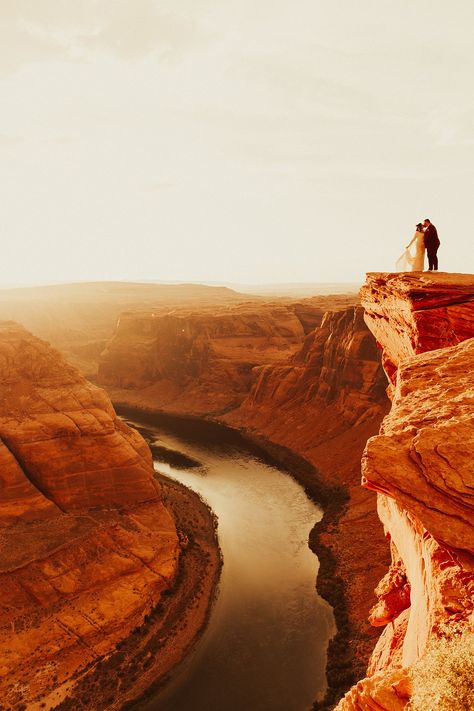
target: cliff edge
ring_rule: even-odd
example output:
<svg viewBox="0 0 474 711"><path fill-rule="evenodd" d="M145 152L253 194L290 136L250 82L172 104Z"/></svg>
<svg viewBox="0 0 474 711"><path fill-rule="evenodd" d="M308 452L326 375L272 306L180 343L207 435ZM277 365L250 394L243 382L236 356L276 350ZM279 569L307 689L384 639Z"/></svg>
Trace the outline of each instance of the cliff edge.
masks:
<svg viewBox="0 0 474 711"><path fill-rule="evenodd" d="M474 357L474 276L451 274L369 274L361 295L366 321L383 350L383 363L390 382L393 400L391 412L383 421L379 435L369 439L362 461L362 485L377 492L378 512L390 544L392 564L377 588L378 602L371 612L371 624L385 627L372 655L366 677L355 686L338 705L339 711L378 709L390 711L407 707L417 682L417 668L441 640L448 646L461 638L466 646L471 644L474 630L474 470L472 459L474 444L474 388L472 384ZM447 704L434 688L440 678L433 675L432 708L466 708ZM440 675L449 676L446 663Z"/></svg>

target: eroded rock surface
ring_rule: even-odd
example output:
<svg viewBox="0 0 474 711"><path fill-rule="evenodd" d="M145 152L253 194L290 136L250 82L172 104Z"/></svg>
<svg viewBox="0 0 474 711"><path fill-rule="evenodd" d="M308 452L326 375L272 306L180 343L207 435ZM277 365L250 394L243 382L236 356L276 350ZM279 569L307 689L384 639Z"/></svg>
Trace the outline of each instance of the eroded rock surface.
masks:
<svg viewBox="0 0 474 711"><path fill-rule="evenodd" d="M245 304L196 310L175 310L167 314L131 313L122 314L115 335L102 355L99 370L99 382L114 392L113 388L140 391L143 402L162 409L189 414L209 414L218 415L239 406L249 392L255 377L253 370L256 366L287 360L300 346L309 328L323 318L321 306L309 300L293 304Z"/></svg>
<svg viewBox="0 0 474 711"><path fill-rule="evenodd" d="M410 669L424 654L432 642L441 636L449 638L462 633L473 634L474 628L474 469L472 461L474 442L474 391L471 374L474 364L473 312L472 292L474 278L463 275L429 275L424 276L371 274L361 294L368 309L367 321L393 364L394 385L392 410L383 423L379 435L369 440L363 460L363 485L378 492L378 512L391 543L392 565L377 589L379 601L372 611L371 620L374 625L387 625L373 653L367 677L351 690L338 707L340 711L405 708L409 700ZM398 694L392 678L402 679L408 693Z"/></svg>
<svg viewBox="0 0 474 711"><path fill-rule="evenodd" d="M366 620L375 598L369 597L362 581L368 570L374 587L386 568L388 556L374 497L360 487L360 459L367 438L375 433L388 407L385 378L380 362L380 352L364 322L362 309L347 305L347 296L311 298L289 303L247 304L222 310L176 311L166 317L130 314L124 317L101 362L100 377L115 401L138 406L212 416L290 449L306 458L319 470L329 487L340 484L349 489L350 501L337 523L320 538L337 560L337 573L344 579L349 610L357 632L352 648L359 659L367 660L377 631L372 631ZM380 548L367 565L366 552L372 544Z"/></svg>
<svg viewBox="0 0 474 711"><path fill-rule="evenodd" d="M65 683L71 691L73 674L102 658L135 627L158 601L163 590L170 586L176 574L179 547L174 521L162 503L152 467L150 451L141 437L117 419L107 394L86 381L77 370L67 364L57 352L13 322L0 322L0 689L2 708L19 708L56 692Z"/></svg>
<svg viewBox="0 0 474 711"><path fill-rule="evenodd" d="M320 537L320 541L329 549L337 562L336 572L344 581L346 603L356 638L351 640L351 650L359 663L365 663L374 645L375 629L372 634L366 620L374 601L362 581L368 577L374 587L382 574L387 560L386 547L381 526L377 516L375 498L360 488L360 459L367 438L376 432L389 404L385 393L386 381L380 362L380 352L364 322L362 308L351 307L342 311L326 313L320 326L308 335L299 351L284 363L268 364L256 370L256 381L250 393L239 408L224 417L227 422L263 436L302 455L315 466L329 487L343 485L350 497L342 513ZM374 552L368 565L367 552L371 547Z"/></svg>
<svg viewBox="0 0 474 711"><path fill-rule="evenodd" d="M372 419L380 413L380 405L385 399L384 393L385 383L380 365L380 354L363 321L363 311L359 306L337 312L327 312L318 328L309 333L300 349L286 361L275 364L267 364L255 370L255 383L238 412L232 414L230 420L253 425L262 423L269 435L273 426L280 439L285 429L290 444L294 447L298 439L306 438L304 446L314 446L316 439L327 439ZM308 427L303 430L300 425L309 419Z"/></svg>
<svg viewBox="0 0 474 711"><path fill-rule="evenodd" d="M385 370L390 381L395 384L397 366L400 362L412 355L453 345L474 336L474 276L469 274L429 273L420 274L402 273L369 273L365 284L360 291L361 303L365 310L365 320L378 342L383 345Z"/></svg>
<svg viewBox="0 0 474 711"><path fill-rule="evenodd" d="M474 552L474 462L472 456L474 441L474 389L472 381L472 369L474 365L474 339L470 339L456 346L420 355L401 364L391 413L384 421L379 435L368 442L363 462L363 483L366 487L385 493L395 500L410 514L417 519L441 543L459 551Z"/></svg>

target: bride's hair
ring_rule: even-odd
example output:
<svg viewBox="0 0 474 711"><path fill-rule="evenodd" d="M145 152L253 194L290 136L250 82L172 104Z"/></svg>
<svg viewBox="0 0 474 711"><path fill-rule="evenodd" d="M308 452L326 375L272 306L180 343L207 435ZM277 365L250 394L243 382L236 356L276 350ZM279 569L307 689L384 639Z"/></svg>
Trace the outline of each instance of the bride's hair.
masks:
<svg viewBox="0 0 474 711"><path fill-rule="evenodd" d="M416 226L417 231L421 231L422 227L422 223L418 223Z"/></svg>

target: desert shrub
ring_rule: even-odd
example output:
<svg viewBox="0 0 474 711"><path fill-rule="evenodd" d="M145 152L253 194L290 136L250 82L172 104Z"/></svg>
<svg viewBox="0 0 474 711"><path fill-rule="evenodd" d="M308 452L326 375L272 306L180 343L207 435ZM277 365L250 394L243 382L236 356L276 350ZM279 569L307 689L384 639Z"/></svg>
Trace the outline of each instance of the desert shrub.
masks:
<svg viewBox="0 0 474 711"><path fill-rule="evenodd" d="M474 707L474 634L465 634L449 639L442 638L433 643L426 653L414 666L412 672L412 696L410 708L414 711L472 711Z"/></svg>

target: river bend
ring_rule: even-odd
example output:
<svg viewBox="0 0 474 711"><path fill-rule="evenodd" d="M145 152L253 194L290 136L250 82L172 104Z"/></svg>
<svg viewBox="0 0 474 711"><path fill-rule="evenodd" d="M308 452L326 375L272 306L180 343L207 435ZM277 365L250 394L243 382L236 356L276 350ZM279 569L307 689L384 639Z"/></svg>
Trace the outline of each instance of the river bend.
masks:
<svg viewBox="0 0 474 711"><path fill-rule="evenodd" d="M315 584L319 562L308 546L308 534L321 516L321 511L306 495L302 487L285 472L265 462L245 439L234 431L211 423L126 410L122 412L130 423L140 429L155 450L155 469L177 480L200 494L218 517L218 536L224 560L218 594L207 628L193 651L175 672L167 686L147 702L145 711L309 711L314 700L323 696L326 689L325 669L327 644L335 629L331 607L316 593ZM168 452L185 455L184 462L169 464Z"/></svg>

